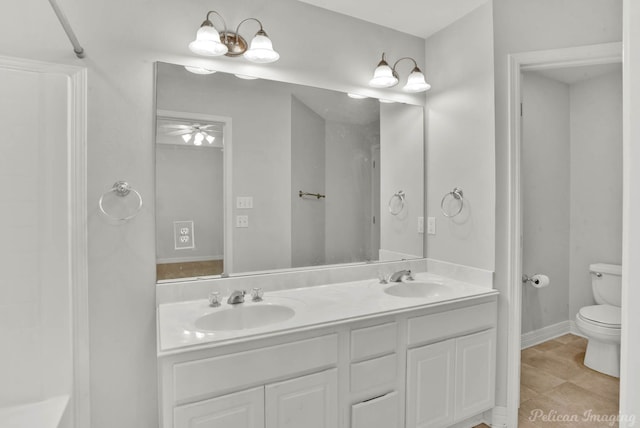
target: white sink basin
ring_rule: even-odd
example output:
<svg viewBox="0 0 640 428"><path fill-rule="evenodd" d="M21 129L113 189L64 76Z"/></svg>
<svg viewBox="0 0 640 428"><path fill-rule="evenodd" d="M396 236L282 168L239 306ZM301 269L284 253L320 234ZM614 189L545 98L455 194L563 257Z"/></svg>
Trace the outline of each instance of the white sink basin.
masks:
<svg viewBox="0 0 640 428"><path fill-rule="evenodd" d="M399 297L418 297L422 298L433 297L442 297L451 294L451 289L443 284L437 282L419 281L409 281L405 282L399 283L390 286L384 289L384 292L391 295Z"/></svg>
<svg viewBox="0 0 640 428"><path fill-rule="evenodd" d="M206 315L202 316L195 321L195 327L200 330L211 331L230 331L250 329L261 327L285 321L291 318L295 315L294 309L282 305L263 303L247 306L241 304L220 308Z"/></svg>

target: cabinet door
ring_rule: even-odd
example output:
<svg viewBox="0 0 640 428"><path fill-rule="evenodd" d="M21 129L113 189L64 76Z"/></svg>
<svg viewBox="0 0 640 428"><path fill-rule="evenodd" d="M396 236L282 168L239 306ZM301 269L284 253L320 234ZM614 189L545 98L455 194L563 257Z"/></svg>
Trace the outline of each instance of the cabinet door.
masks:
<svg viewBox="0 0 640 428"><path fill-rule="evenodd" d="M319 373L305 376L266 386L265 391L266 419L266 428L334 428L338 426L337 368Z"/></svg>
<svg viewBox="0 0 640 428"><path fill-rule="evenodd" d="M407 428L445 427L451 425L454 419L454 390L455 339L440 342L414 349L408 351L407 368L407 413L406 418Z"/></svg>
<svg viewBox="0 0 640 428"><path fill-rule="evenodd" d="M495 385L495 329L485 331L456 339L457 343L456 352L456 400L455 419L459 421L477 414L494 406Z"/></svg>
<svg viewBox="0 0 640 428"><path fill-rule="evenodd" d="M264 387L259 387L250 390L239 392L192 404L176 407L174 411L174 428L264 428Z"/></svg>

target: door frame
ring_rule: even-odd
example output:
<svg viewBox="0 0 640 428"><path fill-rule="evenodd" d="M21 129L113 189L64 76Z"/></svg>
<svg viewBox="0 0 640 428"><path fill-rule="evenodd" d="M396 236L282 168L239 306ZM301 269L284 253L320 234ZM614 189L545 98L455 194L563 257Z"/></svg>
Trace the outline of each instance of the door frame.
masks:
<svg viewBox="0 0 640 428"><path fill-rule="evenodd" d="M83 67L37 61L28 59L0 56L0 69L45 74L63 75L68 79L67 90L67 185L66 191L69 199L67 215L69 223L68 253L69 261L68 269L70 278L72 330L73 382L72 404L74 427L90 427L90 369L88 283L87 210L87 179L86 156L87 126L87 69Z"/></svg>
<svg viewBox="0 0 640 428"><path fill-rule="evenodd" d="M516 427L518 423L518 413L520 394L520 370L522 291L522 213L521 186L521 120L520 109L523 71L539 70L575 66L615 63L622 62L622 43L618 42L551 50L517 53L508 55L508 85L509 89L508 110L509 137L508 154L509 163L508 174L508 206L507 289L508 315L507 350L507 416L506 426Z"/></svg>

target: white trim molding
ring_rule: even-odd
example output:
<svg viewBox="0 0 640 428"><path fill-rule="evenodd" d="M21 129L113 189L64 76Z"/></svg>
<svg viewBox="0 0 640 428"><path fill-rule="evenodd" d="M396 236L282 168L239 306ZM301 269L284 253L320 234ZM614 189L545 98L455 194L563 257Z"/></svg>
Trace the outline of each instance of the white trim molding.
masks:
<svg viewBox="0 0 640 428"><path fill-rule="evenodd" d="M532 70L584 65L622 62L622 42L601 44L543 51L537 51L512 54L508 55L508 132L509 136L508 155L509 162L508 169L508 217L507 278L509 286L505 298L509 306L507 356L507 426L516 428L518 421L520 373L522 290L521 280L522 274L522 218L521 195L521 125L520 120L521 84L521 74L523 70Z"/></svg>
<svg viewBox="0 0 640 428"><path fill-rule="evenodd" d="M508 426L507 421L508 423L507 414L508 416L507 407L497 406L492 409L491 413L491 417L490 426L496 428L505 428Z"/></svg>
<svg viewBox="0 0 640 428"><path fill-rule="evenodd" d="M90 427L90 360L88 292L87 205L86 141L87 137L87 69L81 67L43 62L26 59L0 56L0 68L11 70L47 74L60 74L68 77L67 106L67 183L69 232L68 237L69 262L68 270L71 281L73 380L72 409L75 428Z"/></svg>
<svg viewBox="0 0 640 428"><path fill-rule="evenodd" d="M521 335L521 349L525 349L569 333L572 333L571 328L571 322L567 320L532 331Z"/></svg>

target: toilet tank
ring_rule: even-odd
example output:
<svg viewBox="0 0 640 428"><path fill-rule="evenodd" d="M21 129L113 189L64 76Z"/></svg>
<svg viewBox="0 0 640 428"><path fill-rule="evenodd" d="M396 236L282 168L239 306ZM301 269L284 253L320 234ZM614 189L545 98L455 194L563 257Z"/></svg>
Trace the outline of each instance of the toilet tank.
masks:
<svg viewBox="0 0 640 428"><path fill-rule="evenodd" d="M621 266L617 265L601 263L596 263L589 266L591 275L592 287L595 300L597 304L607 304L620 307L621 305Z"/></svg>

